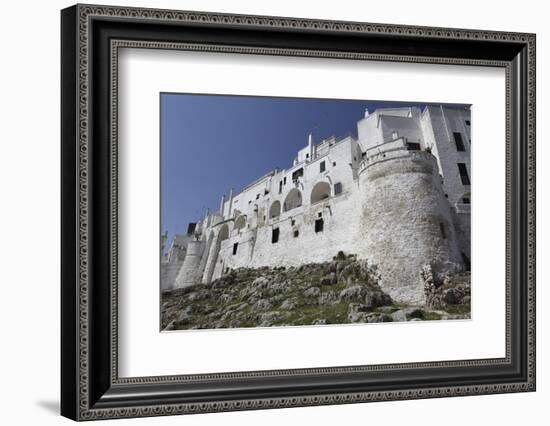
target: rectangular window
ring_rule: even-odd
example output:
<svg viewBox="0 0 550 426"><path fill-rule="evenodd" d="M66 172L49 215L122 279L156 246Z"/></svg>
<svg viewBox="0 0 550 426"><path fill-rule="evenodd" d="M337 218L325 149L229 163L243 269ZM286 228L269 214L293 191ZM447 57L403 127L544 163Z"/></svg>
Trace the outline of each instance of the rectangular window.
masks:
<svg viewBox="0 0 550 426"><path fill-rule="evenodd" d="M277 243L279 239L279 228L276 228L272 229L272 243Z"/></svg>
<svg viewBox="0 0 550 426"><path fill-rule="evenodd" d="M293 182L296 182L299 178L303 176L304 172L303 168L302 168L295 170L292 174L292 178Z"/></svg>
<svg viewBox="0 0 550 426"><path fill-rule="evenodd" d="M446 239L446 233L444 224L441 222L439 223L441 236L443 239Z"/></svg>
<svg viewBox="0 0 550 426"><path fill-rule="evenodd" d="M453 132L453 134L457 151L464 152L465 150L464 144L461 133L457 132Z"/></svg>
<svg viewBox="0 0 550 426"><path fill-rule="evenodd" d="M332 163L333 167L336 167L336 162L334 162Z"/></svg>
<svg viewBox="0 0 550 426"><path fill-rule="evenodd" d="M315 220L315 233L323 232L324 225L324 221L322 218L318 218L320 219Z"/></svg>
<svg viewBox="0 0 550 426"><path fill-rule="evenodd" d="M465 204L470 204L471 202L470 198L468 197L463 197L462 199L462 203Z"/></svg>
<svg viewBox="0 0 550 426"><path fill-rule="evenodd" d="M280 181L279 184L279 194L283 193L282 192L282 189L283 181Z"/></svg>
<svg viewBox="0 0 550 426"><path fill-rule="evenodd" d="M235 255L237 254L238 247L238 243L234 243L233 245L233 249L232 254Z"/></svg>
<svg viewBox="0 0 550 426"><path fill-rule="evenodd" d="M461 252L462 259L465 267L467 271L470 271L471 269L471 265L470 260L467 255L463 252Z"/></svg>
<svg viewBox="0 0 550 426"><path fill-rule="evenodd" d="M285 176L283 179L283 185L286 185L287 179Z"/></svg>
<svg viewBox="0 0 550 426"><path fill-rule="evenodd" d="M470 120L465 120L465 124L468 126L472 125L471 124Z"/></svg>
<svg viewBox="0 0 550 426"><path fill-rule="evenodd" d="M470 180L468 174L467 168L465 163L457 163L461 180L463 185L470 185Z"/></svg>
<svg viewBox="0 0 550 426"><path fill-rule="evenodd" d="M340 182L336 182L334 186L335 195L341 194L342 192L342 183Z"/></svg>
<svg viewBox="0 0 550 426"><path fill-rule="evenodd" d="M291 219L291 226L294 226L295 224L295 219Z"/></svg>
<svg viewBox="0 0 550 426"><path fill-rule="evenodd" d="M420 149L420 143L407 142L406 145L407 150L412 150L419 151Z"/></svg>
<svg viewBox="0 0 550 426"><path fill-rule="evenodd" d="M187 235L192 235L194 233L197 224L192 222L188 224L187 233Z"/></svg>
<svg viewBox="0 0 550 426"><path fill-rule="evenodd" d="M324 172L326 168L325 163L325 161L322 161L320 164L320 173Z"/></svg>
<svg viewBox="0 0 550 426"><path fill-rule="evenodd" d="M293 234L294 238L297 238L299 236L299 232L298 230L294 230Z"/></svg>

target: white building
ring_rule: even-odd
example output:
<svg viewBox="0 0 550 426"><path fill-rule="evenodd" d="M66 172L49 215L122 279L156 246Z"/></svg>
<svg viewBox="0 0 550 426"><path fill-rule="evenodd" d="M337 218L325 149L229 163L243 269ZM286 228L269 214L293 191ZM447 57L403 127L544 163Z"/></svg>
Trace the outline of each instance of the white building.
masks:
<svg viewBox="0 0 550 426"><path fill-rule="evenodd" d="M192 236L177 236L172 245L175 255L169 250L169 259L178 259L177 265L165 259L162 264L162 286L163 290L212 281L234 267L293 266L305 263L329 261L339 251L355 254L378 266L382 286L397 302L422 303L424 295L419 273L422 265L431 264L437 274L469 268L470 246L470 113L468 108L430 106L422 109L412 107L375 110L357 123L358 137L329 138L315 144L310 134L306 147L299 150L290 169L272 171L253 182L236 194L231 191L228 197L222 196L218 211L210 214L197 223Z"/></svg>

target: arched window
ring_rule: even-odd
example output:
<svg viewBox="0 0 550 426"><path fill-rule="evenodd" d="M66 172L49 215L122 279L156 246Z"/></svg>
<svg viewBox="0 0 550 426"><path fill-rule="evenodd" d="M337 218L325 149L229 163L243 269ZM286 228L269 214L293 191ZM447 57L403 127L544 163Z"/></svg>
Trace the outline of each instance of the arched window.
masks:
<svg viewBox="0 0 550 426"><path fill-rule="evenodd" d="M281 209L281 205L279 201L276 201L272 203L272 204L269 211L269 216L270 218L274 218L280 216Z"/></svg>
<svg viewBox="0 0 550 426"><path fill-rule="evenodd" d="M239 230L244 228L246 224L246 215L239 215L235 221L234 228L235 230Z"/></svg>
<svg viewBox="0 0 550 426"><path fill-rule="evenodd" d="M229 236L229 229L227 225L228 224L224 224L220 230L218 237L218 241L220 241L220 242L228 238Z"/></svg>
<svg viewBox="0 0 550 426"><path fill-rule="evenodd" d="M302 205L302 197L301 193L298 189L294 188L287 194L287 195L283 204L283 209L285 212L293 209Z"/></svg>
<svg viewBox="0 0 550 426"><path fill-rule="evenodd" d="M311 204L313 204L322 200L329 198L330 196L331 191L330 186L327 182L318 182L313 188L311 194Z"/></svg>

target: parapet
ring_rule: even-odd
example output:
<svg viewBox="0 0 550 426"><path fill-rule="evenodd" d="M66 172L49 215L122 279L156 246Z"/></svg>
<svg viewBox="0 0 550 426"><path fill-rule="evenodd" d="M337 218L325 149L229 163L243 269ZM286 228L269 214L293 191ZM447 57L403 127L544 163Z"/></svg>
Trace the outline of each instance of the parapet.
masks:
<svg viewBox="0 0 550 426"><path fill-rule="evenodd" d="M405 138L401 138L373 147L367 150L364 157L359 166L359 175L375 165L392 160L403 159L413 160L415 164L423 163L430 166L424 172L431 173L435 164L435 158L430 152L421 150L419 143L408 143Z"/></svg>

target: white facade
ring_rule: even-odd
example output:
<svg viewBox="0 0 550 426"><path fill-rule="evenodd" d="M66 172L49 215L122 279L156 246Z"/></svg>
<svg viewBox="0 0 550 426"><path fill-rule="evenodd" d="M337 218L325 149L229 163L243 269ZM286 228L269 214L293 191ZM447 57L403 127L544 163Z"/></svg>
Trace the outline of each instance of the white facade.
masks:
<svg viewBox="0 0 550 426"><path fill-rule="evenodd" d="M168 289L209 282L232 268L270 266L295 266L305 263L329 261L339 251L355 254L379 266L381 284L396 301L410 303L423 303L423 291L419 276L421 266L430 262L440 274L468 267L470 253L469 208L470 180L470 111L465 108L430 106L422 111L418 108L380 109L366 115L357 123L358 137L330 138L315 144L310 134L306 146L300 150L289 169L273 171L251 183L239 193L222 196L219 210L206 216L197 224L193 238L188 236L185 255L174 280L173 274L162 273L162 289ZM167 269L169 262L163 261L163 269Z"/></svg>
<svg viewBox="0 0 550 426"><path fill-rule="evenodd" d="M170 246L167 252L165 252L165 248L167 236L164 233L161 237L161 289L164 290L169 289L173 287L178 274L180 271L187 253L187 247L191 237L187 235L177 235L173 238Z"/></svg>

